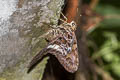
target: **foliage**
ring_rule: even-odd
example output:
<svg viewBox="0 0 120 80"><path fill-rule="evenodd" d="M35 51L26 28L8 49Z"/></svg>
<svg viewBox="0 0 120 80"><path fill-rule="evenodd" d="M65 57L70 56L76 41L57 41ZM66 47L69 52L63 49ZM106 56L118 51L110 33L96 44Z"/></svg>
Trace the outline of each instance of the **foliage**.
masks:
<svg viewBox="0 0 120 80"><path fill-rule="evenodd" d="M93 60L97 63L97 65L103 69L111 75L113 79L118 80L120 80L120 35L119 37L120 33L120 7L116 6L114 0L112 2L102 1L99 2L95 10L96 10L96 12L102 15L103 17L104 15L104 19L101 23L100 21L100 25L96 25L98 26L95 30L88 34L88 35L90 38L88 41L88 45L92 55L91 56ZM116 2L119 3L120 3L120 1ZM91 39L93 40L90 40Z"/></svg>

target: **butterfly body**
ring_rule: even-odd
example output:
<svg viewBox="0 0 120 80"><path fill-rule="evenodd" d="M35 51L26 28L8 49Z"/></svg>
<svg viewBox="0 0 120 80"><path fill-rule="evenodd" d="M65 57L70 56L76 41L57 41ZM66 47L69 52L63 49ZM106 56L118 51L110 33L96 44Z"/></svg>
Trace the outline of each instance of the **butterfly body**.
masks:
<svg viewBox="0 0 120 80"><path fill-rule="evenodd" d="M48 53L54 55L67 71L73 73L76 71L77 71L79 63L78 55L77 46L77 42L76 37L74 31L75 33L76 28L76 24L73 20L71 23L67 23L67 22L60 25L56 28L51 31L50 34L51 35L49 41L48 45L35 56L32 60L29 65L29 67L33 66L42 56Z"/></svg>

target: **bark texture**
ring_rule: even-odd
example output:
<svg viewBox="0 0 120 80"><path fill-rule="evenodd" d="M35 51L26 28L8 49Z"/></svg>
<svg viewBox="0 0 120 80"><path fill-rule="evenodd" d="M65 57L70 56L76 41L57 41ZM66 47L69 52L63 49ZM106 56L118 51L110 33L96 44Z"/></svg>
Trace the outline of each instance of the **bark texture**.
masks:
<svg viewBox="0 0 120 80"><path fill-rule="evenodd" d="M44 72L45 65L47 62L48 57L47 57L33 70L28 74L27 71L28 70L27 66L30 61L34 55L38 52L46 45L46 41L41 36L48 31L50 27L57 24L59 17L61 9L62 4L63 6L64 0L0 0L0 3L3 5L0 5L0 80L41 80L43 72Z"/></svg>

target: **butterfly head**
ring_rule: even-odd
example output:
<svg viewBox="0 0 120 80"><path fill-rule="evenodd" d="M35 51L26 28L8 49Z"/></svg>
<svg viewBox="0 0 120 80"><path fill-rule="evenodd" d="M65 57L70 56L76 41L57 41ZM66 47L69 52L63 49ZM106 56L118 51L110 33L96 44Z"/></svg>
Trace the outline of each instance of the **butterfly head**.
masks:
<svg viewBox="0 0 120 80"><path fill-rule="evenodd" d="M69 22L70 28L72 31L75 31L77 26L75 22L73 20L70 24Z"/></svg>
<svg viewBox="0 0 120 80"><path fill-rule="evenodd" d="M63 24L58 27L61 27L65 29L68 29L74 32L75 31L77 26L75 21L71 21L69 24L67 21L63 21Z"/></svg>
<svg viewBox="0 0 120 80"><path fill-rule="evenodd" d="M75 31L77 26L76 25L75 21L71 21L73 22L67 23L68 22L64 23L64 26L63 27L67 29L69 29L69 30L74 32Z"/></svg>

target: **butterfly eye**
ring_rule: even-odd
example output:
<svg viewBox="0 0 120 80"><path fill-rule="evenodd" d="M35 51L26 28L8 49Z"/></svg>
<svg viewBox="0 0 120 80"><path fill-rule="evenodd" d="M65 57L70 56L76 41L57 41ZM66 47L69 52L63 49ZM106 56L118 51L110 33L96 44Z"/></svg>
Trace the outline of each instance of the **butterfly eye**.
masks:
<svg viewBox="0 0 120 80"><path fill-rule="evenodd" d="M76 25L73 21L72 26L76 26Z"/></svg>

